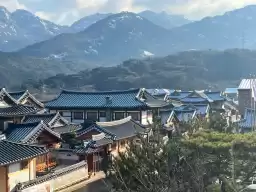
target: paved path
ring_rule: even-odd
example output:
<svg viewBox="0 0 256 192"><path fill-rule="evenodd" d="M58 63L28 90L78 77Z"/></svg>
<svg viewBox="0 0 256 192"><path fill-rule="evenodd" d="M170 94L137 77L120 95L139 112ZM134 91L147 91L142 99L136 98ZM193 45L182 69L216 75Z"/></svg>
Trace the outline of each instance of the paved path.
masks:
<svg viewBox="0 0 256 192"><path fill-rule="evenodd" d="M107 188L106 190L106 185L105 185L103 180L105 177L105 176L104 172L100 172L98 173L90 178L90 179L73 186L63 190L60 191L63 192L108 192Z"/></svg>

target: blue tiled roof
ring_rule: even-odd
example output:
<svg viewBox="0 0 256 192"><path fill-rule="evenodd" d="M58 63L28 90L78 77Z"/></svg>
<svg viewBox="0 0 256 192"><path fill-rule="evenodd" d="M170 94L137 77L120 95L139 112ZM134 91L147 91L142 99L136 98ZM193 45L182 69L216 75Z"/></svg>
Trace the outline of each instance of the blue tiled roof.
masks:
<svg viewBox="0 0 256 192"><path fill-rule="evenodd" d="M224 97L221 96L221 92L204 92L206 96L207 94L207 97L214 101L224 101L225 100Z"/></svg>
<svg viewBox="0 0 256 192"><path fill-rule="evenodd" d="M245 111L244 119L242 119L242 120L238 122L238 126L241 128L252 128L252 125L254 125L255 127L256 123L256 112L255 110L246 108Z"/></svg>
<svg viewBox="0 0 256 192"><path fill-rule="evenodd" d="M23 123L31 123L43 121L46 125L47 124L56 116L56 113L51 113L47 114L36 114L24 116L26 117L23 119Z"/></svg>
<svg viewBox="0 0 256 192"><path fill-rule="evenodd" d="M45 106L47 108L129 108L148 107L145 103L138 99L136 97L140 90L141 89L130 89L132 90L118 91L96 92L84 92L66 91L62 91L59 96L55 99L46 103ZM107 98L109 98L109 102L107 102Z"/></svg>
<svg viewBox="0 0 256 192"><path fill-rule="evenodd" d="M179 111L183 112L181 111L192 110L197 110L197 114L205 115L208 111L209 107L208 104L198 104L194 105L188 104L190 105L184 105L177 107L174 108L174 111Z"/></svg>
<svg viewBox="0 0 256 192"><path fill-rule="evenodd" d="M35 123L17 124L10 124L5 132L6 136L7 139L14 142L20 142L26 138L39 124L41 122L35 122Z"/></svg>
<svg viewBox="0 0 256 192"><path fill-rule="evenodd" d="M184 103L195 103L208 102L208 100L204 98L196 97L186 97L179 100Z"/></svg>
<svg viewBox="0 0 256 192"><path fill-rule="evenodd" d="M33 143L34 141L43 130L45 130L59 139L60 139L60 135L57 133L56 133L50 129L44 124L41 122L36 122L32 123L16 124L14 124L12 123L8 125L8 127L4 132L6 136L6 139L14 142L23 143Z"/></svg>
<svg viewBox="0 0 256 192"><path fill-rule="evenodd" d="M193 92L189 91L174 91L167 97L170 99L179 100L186 97Z"/></svg>
<svg viewBox="0 0 256 192"><path fill-rule="evenodd" d="M26 91L20 91L18 92L8 92L10 96L11 95L14 99L18 100L21 96L23 96Z"/></svg>
<svg viewBox="0 0 256 192"><path fill-rule="evenodd" d="M34 157L42 155L48 153L49 151L43 147L15 143L7 140L1 140L0 143L0 166L2 166L13 163L21 161L26 159L30 159Z"/></svg>

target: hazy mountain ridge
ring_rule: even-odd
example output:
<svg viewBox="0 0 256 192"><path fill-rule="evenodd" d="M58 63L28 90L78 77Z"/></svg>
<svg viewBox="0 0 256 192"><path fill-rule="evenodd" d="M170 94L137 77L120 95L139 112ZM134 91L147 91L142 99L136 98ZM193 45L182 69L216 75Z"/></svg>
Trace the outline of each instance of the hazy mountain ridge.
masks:
<svg viewBox="0 0 256 192"><path fill-rule="evenodd" d="M209 89L223 89L227 86L236 86L240 79L248 76L251 72L256 70L255 59L256 61L256 51L233 49L232 50L218 51L187 51L165 57L161 57L152 59L136 60L137 59L128 60L117 66L111 67L100 67L90 70L85 70L73 75L66 75L62 74L52 77L46 79L41 82L33 83L33 87L39 88L43 85L52 89L58 89L62 88L67 89L82 89L85 87L91 87L97 90L119 90L143 87L150 88L154 87L159 88L165 87L175 89L200 89L204 88Z"/></svg>

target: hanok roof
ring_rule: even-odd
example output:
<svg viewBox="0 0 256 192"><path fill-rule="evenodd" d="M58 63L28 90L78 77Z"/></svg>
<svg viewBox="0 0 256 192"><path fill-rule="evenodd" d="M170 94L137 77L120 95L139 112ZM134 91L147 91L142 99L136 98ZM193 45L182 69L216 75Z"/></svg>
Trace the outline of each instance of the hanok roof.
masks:
<svg viewBox="0 0 256 192"><path fill-rule="evenodd" d="M88 133L92 131L95 131L99 133L103 133L107 135L106 136L113 139L113 141L116 137L117 136L113 133L107 130L100 126L99 126L93 122L87 122L82 129L77 130L76 133L77 137L81 137L80 136Z"/></svg>
<svg viewBox="0 0 256 192"><path fill-rule="evenodd" d="M56 127L52 127L52 130L60 134L62 134L74 132L78 131L83 128L82 127L80 124L73 124L71 123L63 126Z"/></svg>
<svg viewBox="0 0 256 192"><path fill-rule="evenodd" d="M256 86L256 79L242 79L238 87L238 90L247 89L251 89L251 88Z"/></svg>
<svg viewBox="0 0 256 192"><path fill-rule="evenodd" d="M147 92L154 96L163 95L169 94L173 91L172 90L168 89L146 89Z"/></svg>
<svg viewBox="0 0 256 192"><path fill-rule="evenodd" d="M192 110L196 110L197 112L197 114L204 115L208 113L209 109L210 108L208 104L197 104L195 105L189 104L187 105L183 105L179 107L175 107L174 110L177 111L183 111Z"/></svg>
<svg viewBox="0 0 256 192"><path fill-rule="evenodd" d="M179 100L186 97L193 92L189 91L180 91L176 90L173 92L169 94L171 95L168 95L168 99Z"/></svg>
<svg viewBox="0 0 256 192"><path fill-rule="evenodd" d="M18 104L18 101L14 98L7 92L5 88L2 88L0 92L0 96L2 100L3 100L8 104L12 105L13 104Z"/></svg>
<svg viewBox="0 0 256 192"><path fill-rule="evenodd" d="M29 98L30 102L29 100L30 103L29 104L39 108L44 108L44 104L38 100L31 94L30 93L27 89L26 91L17 92L13 92L9 93L13 98L17 98L18 103L25 104L27 104ZM32 104L31 102L32 100Z"/></svg>
<svg viewBox="0 0 256 192"><path fill-rule="evenodd" d="M221 95L221 92L202 91L200 91L194 90L196 91L184 91L186 92L180 91L176 91L167 96L168 99L174 100L178 100L185 103L194 103L207 102L220 101L224 101L224 99Z"/></svg>
<svg viewBox="0 0 256 192"><path fill-rule="evenodd" d="M55 123L59 121L61 121L63 125L64 127L64 125L68 125L70 123L67 120L58 113L49 113L47 114L34 114L25 116L22 121L24 123L30 123L42 121L47 125L52 128L53 126L54 128Z"/></svg>
<svg viewBox="0 0 256 192"><path fill-rule="evenodd" d="M128 117L120 120L108 122L96 122L97 125L116 135L116 139L119 140L127 138L133 137L139 134L145 134L147 131L146 127L135 121L130 116Z"/></svg>
<svg viewBox="0 0 256 192"><path fill-rule="evenodd" d="M60 135L49 128L41 121L41 122L28 123L20 124L9 124L8 128L6 129L4 133L5 133L7 140L8 140L21 143L33 143L43 131L46 131L55 137L59 139L60 139Z"/></svg>
<svg viewBox="0 0 256 192"><path fill-rule="evenodd" d="M48 153L49 151L43 147L30 145L22 144L20 144L6 140L1 140L0 143L0 166L2 166L17 162L24 160L29 159Z"/></svg>
<svg viewBox="0 0 256 192"><path fill-rule="evenodd" d="M8 92L10 96L12 96L15 100L19 100L26 92L27 91L20 91L16 92Z"/></svg>
<svg viewBox="0 0 256 192"><path fill-rule="evenodd" d="M238 92L238 88L226 88L224 92L226 94L237 94Z"/></svg>
<svg viewBox="0 0 256 192"><path fill-rule="evenodd" d="M172 121L174 119L172 118L178 119L179 122L187 122L194 119L196 116L197 110L195 109L191 109L189 110L173 110L170 115L167 121L168 122Z"/></svg>
<svg viewBox="0 0 256 192"><path fill-rule="evenodd" d="M145 103L140 100L137 96L140 89L130 89L132 90L118 91L113 91L91 92L81 92L69 91L63 90L57 98L53 100L46 103L45 106L47 108L134 108L147 107Z"/></svg>
<svg viewBox="0 0 256 192"><path fill-rule="evenodd" d="M144 89L140 89L140 90L136 97L138 98L145 103L148 107L153 108L168 108L166 107L172 108L173 106L173 105L165 101L164 98L162 100L157 98L156 97L152 95L143 88Z"/></svg>
<svg viewBox="0 0 256 192"><path fill-rule="evenodd" d="M39 110L32 106L31 106L16 104L15 105L3 108L0 108L0 116L4 117L13 116L21 116L25 115L34 114Z"/></svg>
<svg viewBox="0 0 256 192"><path fill-rule="evenodd" d="M241 120L237 122L239 127L242 128L247 128L245 129L252 128L252 126L256 126L256 110L247 108L245 110L244 119Z"/></svg>
<svg viewBox="0 0 256 192"><path fill-rule="evenodd" d="M65 91L63 90L57 98L53 100L46 103L46 108L85 108L140 108L157 107L161 107L166 106L169 104L166 102L158 99L151 95L144 89L129 89L131 90L119 91L112 91L90 92L85 92Z"/></svg>

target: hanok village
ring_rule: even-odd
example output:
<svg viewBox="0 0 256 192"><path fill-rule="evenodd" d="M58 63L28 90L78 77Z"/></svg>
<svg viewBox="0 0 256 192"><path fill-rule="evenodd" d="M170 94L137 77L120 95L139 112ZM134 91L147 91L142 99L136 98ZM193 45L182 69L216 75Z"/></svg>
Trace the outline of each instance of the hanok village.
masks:
<svg viewBox="0 0 256 192"><path fill-rule="evenodd" d="M103 170L106 163L120 154L125 152L131 142L137 142L138 136L147 137L152 134L151 125L155 118L160 118L162 126L161 131L167 136L170 132L183 130L182 123L199 119L207 119L211 113L218 113L224 116L228 122L236 122L242 132L252 131L255 126L255 99L254 80L248 79L243 79L238 88L228 88L223 91L196 90L190 91L163 89L132 89L120 91L94 92L81 92L62 90L57 97L52 100L44 102L40 101L28 91L11 92L4 88L1 89L0 94L1 99L0 104L0 180L1 192L18 191L57 191L79 182L90 179Z"/></svg>

